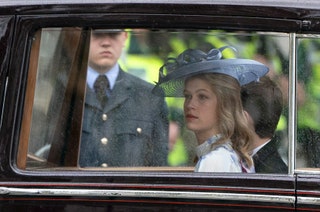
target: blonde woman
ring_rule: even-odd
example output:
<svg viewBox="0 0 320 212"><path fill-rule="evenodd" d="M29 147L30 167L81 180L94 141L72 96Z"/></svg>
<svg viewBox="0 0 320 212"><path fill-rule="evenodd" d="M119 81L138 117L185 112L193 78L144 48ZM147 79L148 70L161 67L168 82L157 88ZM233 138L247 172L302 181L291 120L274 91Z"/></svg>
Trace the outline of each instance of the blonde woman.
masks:
<svg viewBox="0 0 320 212"><path fill-rule="evenodd" d="M249 155L249 147L252 137L252 132L247 124L247 120L243 111L240 92L240 86L257 80L268 72L268 68L264 65L256 61L243 59L221 59L222 55L222 51L228 47L210 50L207 54L199 50L188 50L184 52L176 59L169 59L167 63L160 69L160 77L155 89L161 88L167 96L185 96L184 107L185 121L188 129L194 132L198 142L196 150L199 159L194 170L197 172L253 172L253 162ZM164 77L164 68L167 73Z"/></svg>

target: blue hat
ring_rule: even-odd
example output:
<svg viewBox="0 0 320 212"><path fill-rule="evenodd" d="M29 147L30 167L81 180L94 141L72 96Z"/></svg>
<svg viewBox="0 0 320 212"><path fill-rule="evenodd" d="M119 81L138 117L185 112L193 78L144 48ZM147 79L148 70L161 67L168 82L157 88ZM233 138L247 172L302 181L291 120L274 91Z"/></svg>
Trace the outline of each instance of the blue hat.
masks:
<svg viewBox="0 0 320 212"><path fill-rule="evenodd" d="M167 97L183 97L184 81L185 79L191 76L207 73L216 73L228 75L234 78L239 82L240 86L247 84L253 81L258 81L260 77L264 76L270 70L267 66L257 61L246 59L221 59L223 50L230 48L236 51L236 49L230 46L225 46L218 49L212 49L207 53L200 50L189 49L180 54L177 58L168 58L165 64L159 69L159 80L154 89L155 90L162 89ZM164 73L166 70L166 76Z"/></svg>

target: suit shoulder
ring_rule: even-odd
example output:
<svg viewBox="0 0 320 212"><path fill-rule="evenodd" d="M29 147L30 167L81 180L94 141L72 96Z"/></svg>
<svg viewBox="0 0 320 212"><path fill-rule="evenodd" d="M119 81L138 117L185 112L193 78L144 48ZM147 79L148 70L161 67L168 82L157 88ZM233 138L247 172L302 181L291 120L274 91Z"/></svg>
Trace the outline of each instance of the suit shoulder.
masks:
<svg viewBox="0 0 320 212"><path fill-rule="evenodd" d="M154 86L154 85L138 77L126 72L123 72L123 77L135 86L138 87L140 87L148 90L152 90Z"/></svg>
<svg viewBox="0 0 320 212"><path fill-rule="evenodd" d="M140 93L140 95L146 95L153 98L163 99L163 98L165 95L162 90L154 91L154 89L155 85L144 80L138 77L126 72L122 71L121 73L122 75L122 79L126 80L127 81L127 85L136 91Z"/></svg>

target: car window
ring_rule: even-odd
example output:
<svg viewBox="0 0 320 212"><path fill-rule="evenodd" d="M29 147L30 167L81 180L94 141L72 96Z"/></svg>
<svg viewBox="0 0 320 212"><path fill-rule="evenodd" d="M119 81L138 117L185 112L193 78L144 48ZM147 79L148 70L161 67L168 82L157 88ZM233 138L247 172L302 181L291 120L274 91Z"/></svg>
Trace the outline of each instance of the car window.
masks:
<svg viewBox="0 0 320 212"><path fill-rule="evenodd" d="M318 59L320 47L319 37L316 35L306 35L297 37L297 84L296 88L297 102L297 129L296 148L297 168L301 170L305 168L314 168L311 170L315 170L320 167L319 148L320 130L319 119L320 109L319 105L320 95L319 97L320 91L319 82L320 78L319 59Z"/></svg>
<svg viewBox="0 0 320 212"><path fill-rule="evenodd" d="M90 39L94 33L116 33L124 32L128 35L118 63L123 71L131 74L155 87L159 77L159 70L168 57L175 58L186 49L200 49L206 53L213 48L219 48L223 46L232 46L238 51L226 50L223 54L225 58L239 58L252 59L262 62L270 68L268 75L277 83L284 85L288 78L289 68L289 35L285 33L279 33L209 30L180 30L122 29L91 29L71 28L42 28L33 35L30 51L27 88L17 161L19 168L31 170L62 170L75 169L84 170L110 170L193 171L196 157L195 149L198 144L193 133L187 129L184 123L183 104L185 98L177 97L165 97L165 117L161 117L170 123L168 129L159 127L157 137L165 137L167 153L164 160L161 151L155 151L145 154L151 149L150 144L134 142L132 135L138 134L145 139L154 140L150 135L154 130L148 122L142 123L136 121L161 104L159 100L150 100L141 113L141 108L130 108L126 112L135 114L135 118L127 118L126 114L113 114L103 113L98 116L92 109L90 114L84 113L90 87L87 82L90 76L87 71L89 64ZM287 109L284 109L277 127L276 135L279 139L276 145L282 159L288 164ZM99 130L97 119L104 124L113 117L121 121L121 125L112 124L104 129L102 134ZM105 162L81 156L82 151L87 151L87 155L98 155L110 151ZM83 139L89 134L94 134L96 139L82 148L84 144ZM119 142L110 147L111 143L111 136L116 136ZM301 45L310 45L313 40L308 39L301 41ZM113 99L114 107L121 107L117 102L121 97ZM141 154L147 155L142 159L129 159ZM131 98L140 100L144 97L137 94ZM284 93L288 93L288 87L282 87ZM94 144L102 146L94 149ZM285 106L289 99L284 98ZM102 149L109 145L110 150ZM101 54L110 54L106 52Z"/></svg>

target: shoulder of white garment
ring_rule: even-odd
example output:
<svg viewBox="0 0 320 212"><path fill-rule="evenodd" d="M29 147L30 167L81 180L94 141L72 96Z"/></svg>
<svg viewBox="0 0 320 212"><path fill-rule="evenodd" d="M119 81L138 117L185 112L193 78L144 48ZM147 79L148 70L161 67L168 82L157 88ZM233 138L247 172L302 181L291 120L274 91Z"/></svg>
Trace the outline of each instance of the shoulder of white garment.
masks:
<svg viewBox="0 0 320 212"><path fill-rule="evenodd" d="M239 158L235 151L231 149L230 148L228 144L227 144L220 146L215 149L202 157L199 162L200 162L198 169L199 172L242 172L241 167L241 165L239 161Z"/></svg>

